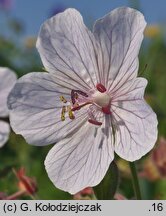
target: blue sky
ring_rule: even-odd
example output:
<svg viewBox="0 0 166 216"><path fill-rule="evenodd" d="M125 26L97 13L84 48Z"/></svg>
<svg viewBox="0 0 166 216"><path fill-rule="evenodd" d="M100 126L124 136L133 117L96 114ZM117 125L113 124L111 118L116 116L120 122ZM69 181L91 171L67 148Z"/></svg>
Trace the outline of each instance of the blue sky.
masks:
<svg viewBox="0 0 166 216"><path fill-rule="evenodd" d="M91 23L95 20L103 16L111 10L117 7L122 6L128 6L130 2L137 2L134 0L81 0L25 0L14 0L14 6L13 4L12 14L16 17L21 19L25 25L26 35L35 35L38 33L40 26L48 17L52 8L60 4L64 5L67 7L73 7L79 10L83 16L86 24ZM148 23L166 23L166 0L140 0L139 3L144 14L145 18Z"/></svg>

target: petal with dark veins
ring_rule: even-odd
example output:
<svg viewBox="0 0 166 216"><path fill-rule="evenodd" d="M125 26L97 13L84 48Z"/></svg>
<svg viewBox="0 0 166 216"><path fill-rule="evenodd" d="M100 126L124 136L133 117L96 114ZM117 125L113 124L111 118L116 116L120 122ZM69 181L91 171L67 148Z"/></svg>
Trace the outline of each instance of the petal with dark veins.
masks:
<svg viewBox="0 0 166 216"><path fill-rule="evenodd" d="M76 134L69 138L64 139L58 143L51 149L46 158L45 163L46 169L49 177L56 187L74 194L85 188L89 186L94 186L98 184L103 178L110 164L114 157L113 138L111 132L111 128L105 126L109 124L105 122L102 127L95 127L88 123L83 126Z"/></svg>
<svg viewBox="0 0 166 216"><path fill-rule="evenodd" d="M54 143L76 132L87 120L88 116L87 111L87 107L82 108L79 112L74 112L75 119L71 121L66 112L66 120L64 121L61 120L61 116L62 108L65 104L60 101L60 96L62 95L68 100L70 100L71 94L70 96L71 90L68 88L63 86L63 89L58 83L55 75L51 73L46 73L34 72L24 76L18 80L9 96L8 101L8 107L10 111L10 122L13 129L17 134L21 134L26 140L29 144L38 145L46 145Z"/></svg>
<svg viewBox="0 0 166 216"><path fill-rule="evenodd" d="M143 97L145 88L147 84L146 80L142 78L137 78L137 79L127 82L120 91L118 96L112 102L111 107L113 115L115 127L116 127L115 146L115 152L121 157L129 161L134 161L139 159L143 156L153 148L157 139L157 124L158 124L156 115L150 107L146 102Z"/></svg>

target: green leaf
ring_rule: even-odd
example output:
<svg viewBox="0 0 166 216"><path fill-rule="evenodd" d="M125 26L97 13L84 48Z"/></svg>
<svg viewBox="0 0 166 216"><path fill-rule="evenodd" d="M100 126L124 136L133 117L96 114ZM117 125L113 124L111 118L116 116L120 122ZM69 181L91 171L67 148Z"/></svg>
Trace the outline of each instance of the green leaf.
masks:
<svg viewBox="0 0 166 216"><path fill-rule="evenodd" d="M98 200L112 200L114 197L115 193L117 189L119 176L118 169L116 163L113 161L110 165L108 170L104 178L99 185L98 185L93 188L96 196Z"/></svg>

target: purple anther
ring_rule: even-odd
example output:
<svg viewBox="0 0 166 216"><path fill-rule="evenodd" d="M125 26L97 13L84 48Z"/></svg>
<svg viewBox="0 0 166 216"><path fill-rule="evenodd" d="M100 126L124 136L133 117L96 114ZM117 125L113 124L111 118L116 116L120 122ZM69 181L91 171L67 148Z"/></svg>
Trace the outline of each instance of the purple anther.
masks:
<svg viewBox="0 0 166 216"><path fill-rule="evenodd" d="M88 97L88 94L79 90L72 90L75 92L85 97Z"/></svg>
<svg viewBox="0 0 166 216"><path fill-rule="evenodd" d="M71 90L71 100L73 105L74 105L76 101L75 100L75 91L73 90Z"/></svg>

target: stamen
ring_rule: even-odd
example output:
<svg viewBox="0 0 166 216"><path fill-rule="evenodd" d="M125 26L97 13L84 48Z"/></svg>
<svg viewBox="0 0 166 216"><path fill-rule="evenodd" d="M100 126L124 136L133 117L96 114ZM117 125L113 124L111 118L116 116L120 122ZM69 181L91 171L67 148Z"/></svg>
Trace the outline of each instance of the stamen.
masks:
<svg viewBox="0 0 166 216"><path fill-rule="evenodd" d="M99 122L95 120L91 119L89 119L88 122L95 125L101 126L102 124L102 122Z"/></svg>
<svg viewBox="0 0 166 216"><path fill-rule="evenodd" d="M79 90L72 90L72 91L81 95L85 97L88 97L88 93L87 95L86 93Z"/></svg>
<svg viewBox="0 0 166 216"><path fill-rule="evenodd" d="M96 86L97 90L102 93L106 92L106 88L100 83L99 82Z"/></svg>
<svg viewBox="0 0 166 216"><path fill-rule="evenodd" d="M78 99L78 95L75 91L75 99Z"/></svg>
<svg viewBox="0 0 166 216"><path fill-rule="evenodd" d="M76 101L75 100L75 93L73 89L71 92L71 100L73 105L74 105Z"/></svg>
<svg viewBox="0 0 166 216"><path fill-rule="evenodd" d="M61 121L64 121L65 119L66 107L64 106L62 107L61 116Z"/></svg>
<svg viewBox="0 0 166 216"><path fill-rule="evenodd" d="M85 103L80 105L72 108L71 110L74 111L78 110L83 107L87 105L91 104L91 102L87 102Z"/></svg>
<svg viewBox="0 0 166 216"><path fill-rule="evenodd" d="M77 108L78 111L80 108L79 103L76 102L73 106L73 108L71 109L76 108ZM74 110L72 110L72 111L73 111Z"/></svg>
<svg viewBox="0 0 166 216"><path fill-rule="evenodd" d="M63 97L65 96L60 96L60 101L64 103L67 103L67 100Z"/></svg>
<svg viewBox="0 0 166 216"><path fill-rule="evenodd" d="M70 119L74 119L75 117L72 111L73 111L71 108L71 106L67 106L68 114Z"/></svg>
<svg viewBox="0 0 166 216"><path fill-rule="evenodd" d="M78 94L79 94L85 97L87 97L89 96L85 93L79 90L71 90L71 99L73 106L75 104L77 99L78 99Z"/></svg>

